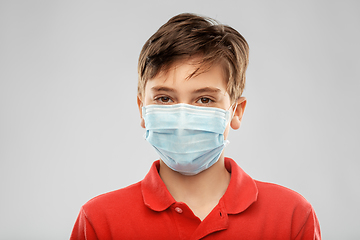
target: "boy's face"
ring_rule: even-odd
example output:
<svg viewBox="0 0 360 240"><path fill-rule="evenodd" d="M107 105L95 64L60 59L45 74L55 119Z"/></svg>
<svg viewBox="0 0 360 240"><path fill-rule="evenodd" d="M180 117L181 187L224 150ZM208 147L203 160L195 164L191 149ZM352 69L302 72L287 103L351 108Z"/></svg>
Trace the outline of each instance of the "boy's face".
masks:
<svg viewBox="0 0 360 240"><path fill-rule="evenodd" d="M146 83L144 94L142 97L138 96L138 104L141 115L141 107L146 105L161 104L169 105L183 103L205 107L214 107L228 110L234 102L230 102L230 97L226 90L227 88L227 83L224 77L223 69L221 65L214 65L207 71L189 79L188 76L196 70L197 66L191 60L186 62L177 62L165 73L161 73ZM237 129L240 125L241 119L246 103L246 99L242 97L238 100L230 110L231 116L234 114L234 118L231 120L230 124L232 128ZM223 136L226 140L229 130L229 126L228 125ZM142 118L141 122L141 126L145 128L144 120ZM237 102L238 104L235 114L233 111Z"/></svg>

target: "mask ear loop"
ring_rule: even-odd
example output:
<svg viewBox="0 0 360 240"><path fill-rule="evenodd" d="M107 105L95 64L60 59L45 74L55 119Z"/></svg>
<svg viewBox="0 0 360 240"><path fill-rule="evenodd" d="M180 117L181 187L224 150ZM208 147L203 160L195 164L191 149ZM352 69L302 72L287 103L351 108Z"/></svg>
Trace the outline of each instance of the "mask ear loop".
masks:
<svg viewBox="0 0 360 240"><path fill-rule="evenodd" d="M233 118L237 109L238 105L237 103L233 112L232 118ZM234 104L235 104L235 103L234 102Z"/></svg>
<svg viewBox="0 0 360 240"><path fill-rule="evenodd" d="M234 109L230 120L232 120L235 114L238 104L236 104L235 109ZM235 102L230 106L229 111L232 107L233 109L233 107L236 102Z"/></svg>
<svg viewBox="0 0 360 240"><path fill-rule="evenodd" d="M233 111L231 118L230 117L227 121L227 122L226 126L227 125L230 123L234 116L237 108L238 104L236 104L235 109ZM236 102L234 102L228 109L227 111L230 112L230 108L231 110Z"/></svg>
<svg viewBox="0 0 360 240"><path fill-rule="evenodd" d="M230 123L233 118L235 114L235 112L237 108L238 104L236 104L235 108L232 114L231 118L228 119L226 125L230 124ZM226 139L225 141L224 139L224 147L226 147L230 142L230 141ZM234 102L229 108L227 111L229 112L233 107L236 102Z"/></svg>

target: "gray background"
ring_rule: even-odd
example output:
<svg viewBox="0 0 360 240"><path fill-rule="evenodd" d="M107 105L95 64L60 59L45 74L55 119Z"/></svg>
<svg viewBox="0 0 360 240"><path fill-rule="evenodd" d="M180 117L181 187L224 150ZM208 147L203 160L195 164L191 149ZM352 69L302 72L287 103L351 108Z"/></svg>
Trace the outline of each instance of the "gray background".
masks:
<svg viewBox="0 0 360 240"><path fill-rule="evenodd" d="M173 15L183 12L193 12L212 17L237 29L249 42L251 53L245 95L249 100L241 129L230 133L230 143L225 154L234 158L243 169L256 179L280 184L299 192L312 203L319 218L324 239L360 239L359 137L360 37L359 28L360 18L358 1L148 1L8 1L0 1L0 194L0 239L68 239L81 205L94 196L132 184L142 179L158 155L144 139L136 103L137 59L142 46L149 37Z"/></svg>

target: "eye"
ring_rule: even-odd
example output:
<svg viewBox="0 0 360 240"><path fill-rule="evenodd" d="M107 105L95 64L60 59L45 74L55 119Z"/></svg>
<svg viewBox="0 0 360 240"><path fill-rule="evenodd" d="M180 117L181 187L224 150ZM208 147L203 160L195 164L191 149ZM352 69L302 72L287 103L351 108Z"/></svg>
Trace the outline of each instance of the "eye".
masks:
<svg viewBox="0 0 360 240"><path fill-rule="evenodd" d="M197 103L204 104L208 104L214 101L209 98L205 97L201 97L197 102Z"/></svg>
<svg viewBox="0 0 360 240"><path fill-rule="evenodd" d="M161 103L169 103L173 101L169 98L171 97L161 96L163 97L159 97L154 100Z"/></svg>

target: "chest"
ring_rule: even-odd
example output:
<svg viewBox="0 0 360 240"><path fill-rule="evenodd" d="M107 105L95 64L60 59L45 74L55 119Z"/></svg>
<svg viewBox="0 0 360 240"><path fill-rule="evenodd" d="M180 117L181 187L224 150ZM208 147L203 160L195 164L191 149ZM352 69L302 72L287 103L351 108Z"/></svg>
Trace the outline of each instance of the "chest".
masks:
<svg viewBox="0 0 360 240"><path fill-rule="evenodd" d="M259 218L250 217L247 213L233 215L227 214L225 208L220 205L216 206L203 221L196 217L187 205L180 203L174 203L171 207L164 211L158 212L144 209L144 211L138 212L124 212L115 216L108 216L107 222L112 224L105 228L94 229L100 239L110 239L109 236L113 239L134 239L134 235L138 239L169 239L173 240L177 239L182 240L209 239L250 239L254 240L259 239L289 239L290 233L285 226L275 222L269 222L265 217ZM104 226L104 224L96 224L96 226Z"/></svg>

